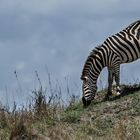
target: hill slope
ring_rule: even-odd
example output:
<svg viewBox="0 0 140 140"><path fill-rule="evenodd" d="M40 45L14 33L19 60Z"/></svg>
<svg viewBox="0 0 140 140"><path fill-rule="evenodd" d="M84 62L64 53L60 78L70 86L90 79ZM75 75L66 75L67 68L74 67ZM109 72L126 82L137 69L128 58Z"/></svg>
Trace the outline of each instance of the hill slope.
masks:
<svg viewBox="0 0 140 140"><path fill-rule="evenodd" d="M139 86L135 85L131 86L123 86L122 96L120 97L113 97L108 101L102 101L105 94L104 91L100 91L98 94L96 99L88 108L84 109L81 103L80 104L76 104L68 108L67 109L61 120L59 124L60 126L66 123L67 127L67 130L65 127L65 131L66 135L71 135L66 137L68 138L66 139L73 139L82 140L86 139L92 140L90 139L101 140L126 140L124 139L139 140L140 138L140 94L139 90ZM60 133L61 135L61 131L60 129Z"/></svg>
<svg viewBox="0 0 140 140"><path fill-rule="evenodd" d="M25 112L27 113L21 116L23 121L19 121L20 123L12 130L9 129L8 125L0 128L0 136L7 140L11 135L11 140L18 140L17 135L23 134L27 137L26 140L84 140L130 140L128 139L135 140L139 140L140 138L140 86L135 85L131 86L124 86L122 94L124 96L118 97L113 97L108 101L102 101L106 91L100 91L97 96L94 102L87 108L83 108L82 102L76 103L66 108L56 108L51 106L48 110L51 110L51 114L47 115L47 114L40 116L34 113L30 112ZM3 133L8 136L4 137ZM1 126L3 126L0 119ZM16 120L21 120L17 118Z"/></svg>

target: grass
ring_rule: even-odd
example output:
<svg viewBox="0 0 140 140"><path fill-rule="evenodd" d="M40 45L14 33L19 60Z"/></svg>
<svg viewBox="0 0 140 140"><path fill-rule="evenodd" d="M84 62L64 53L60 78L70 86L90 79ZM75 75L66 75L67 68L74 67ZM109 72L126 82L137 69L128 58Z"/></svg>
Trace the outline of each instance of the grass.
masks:
<svg viewBox="0 0 140 140"><path fill-rule="evenodd" d="M58 104L57 100L53 101L53 97L49 98L50 100L47 101L43 89L41 86L38 90L34 90L33 93L34 93L33 102L28 109L24 108L20 110L17 109L15 105L12 111L10 111L2 105L0 107L0 140L19 140L23 139L30 140L46 140L44 139L53 140L113 140L139 140L140 138L140 85L131 85L127 86L123 85L122 87L123 91L121 97L114 97L110 98L110 101L103 101L104 96L107 90L103 90L97 93L97 97L91 104L88 108L83 108L81 101L77 101L77 99L74 103L72 98L69 106L65 107L59 104Z"/></svg>

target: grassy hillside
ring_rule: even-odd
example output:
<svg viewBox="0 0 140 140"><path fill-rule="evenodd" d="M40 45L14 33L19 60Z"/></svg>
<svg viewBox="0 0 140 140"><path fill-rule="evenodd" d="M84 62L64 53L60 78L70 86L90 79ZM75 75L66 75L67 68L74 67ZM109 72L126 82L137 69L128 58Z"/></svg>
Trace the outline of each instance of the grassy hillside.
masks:
<svg viewBox="0 0 140 140"><path fill-rule="evenodd" d="M81 102L74 103L67 107L64 107L56 104L54 105L46 103L41 91L37 92L36 99L33 106L27 110L27 109L18 110L14 109L11 113L5 108L1 106L0 115L0 136L1 140L8 140L9 138L12 140L21 140L23 139L30 140L87 140L139 140L140 138L140 90L139 92L140 86L138 85L134 85L132 86L123 86L123 90L122 95L124 96L118 97L113 97L108 101L103 101L104 96L106 91L105 90L98 92L97 96L94 102L88 107L84 109Z"/></svg>

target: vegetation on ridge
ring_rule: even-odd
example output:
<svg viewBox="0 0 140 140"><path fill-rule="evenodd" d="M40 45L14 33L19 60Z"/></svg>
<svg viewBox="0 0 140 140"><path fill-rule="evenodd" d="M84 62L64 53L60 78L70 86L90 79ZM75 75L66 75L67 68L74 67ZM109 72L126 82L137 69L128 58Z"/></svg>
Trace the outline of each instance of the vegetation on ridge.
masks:
<svg viewBox="0 0 140 140"><path fill-rule="evenodd" d="M0 110L0 140L23 140L21 139L30 140L86 140L119 140L125 140L129 139L134 140L139 140L140 138L140 85L132 85L122 86L122 97L111 97L109 101L103 101L106 91L104 90L98 92L96 98L88 108L83 108L82 102L75 101L73 97L71 103L68 107L61 106L63 105L58 104L57 100L51 104L52 97L47 103L42 87L38 90L33 91L34 95L34 101L28 109L24 108L17 111L16 104L11 112L6 108L1 105Z"/></svg>

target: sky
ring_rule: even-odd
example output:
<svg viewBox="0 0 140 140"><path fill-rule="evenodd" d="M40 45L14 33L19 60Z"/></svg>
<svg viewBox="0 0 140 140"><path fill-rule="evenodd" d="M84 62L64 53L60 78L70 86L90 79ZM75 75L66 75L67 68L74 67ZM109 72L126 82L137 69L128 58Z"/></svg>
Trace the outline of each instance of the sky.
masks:
<svg viewBox="0 0 140 140"><path fill-rule="evenodd" d="M38 82L35 71L37 71L43 87L49 90L48 79L48 72L52 79L52 86L61 85L65 95L66 94L65 89L68 83L72 93L80 96L81 92L81 83L80 76L86 59L92 49L100 44L109 36L118 32L136 20L140 19L140 7L139 9L140 1L138 0L126 0L128 1L115 0L52 0L0 0L0 102L5 104L15 101L22 104L28 97L32 96L32 91L38 88ZM140 61L121 66L121 82L136 82L140 74L139 75ZM107 72L104 70L100 77L103 86L107 86ZM17 76L14 73L16 70Z"/></svg>

